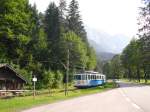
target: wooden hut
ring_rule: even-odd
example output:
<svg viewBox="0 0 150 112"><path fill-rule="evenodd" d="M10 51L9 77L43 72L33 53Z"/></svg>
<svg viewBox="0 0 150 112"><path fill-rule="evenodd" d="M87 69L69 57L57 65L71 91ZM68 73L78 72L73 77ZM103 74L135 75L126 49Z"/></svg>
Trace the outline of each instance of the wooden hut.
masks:
<svg viewBox="0 0 150 112"><path fill-rule="evenodd" d="M28 82L19 74L10 66L7 64L0 64L0 88L1 92L3 90L21 90L23 89L23 85Z"/></svg>

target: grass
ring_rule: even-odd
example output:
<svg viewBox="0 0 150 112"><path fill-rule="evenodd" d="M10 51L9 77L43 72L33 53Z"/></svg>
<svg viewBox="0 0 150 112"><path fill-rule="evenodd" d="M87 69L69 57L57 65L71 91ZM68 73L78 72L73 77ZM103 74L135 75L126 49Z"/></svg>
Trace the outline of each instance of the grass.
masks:
<svg viewBox="0 0 150 112"><path fill-rule="evenodd" d="M127 82L139 84L143 84L150 85L150 79L147 80L147 82L146 84L144 79L139 80L141 81L139 83L139 81L134 79L130 81L128 80L130 79L121 79L122 81Z"/></svg>
<svg viewBox="0 0 150 112"><path fill-rule="evenodd" d="M9 99L0 99L0 112L18 112L24 109L30 108L35 106L51 103L58 101L60 101L72 98L81 96L91 94L102 92L116 87L116 84L112 82L108 82L110 83L107 83L103 86L96 87L85 89L79 89L73 90L68 92L68 96L66 96L65 97L64 92L60 92L56 91L51 96L48 94L42 94L35 97L37 98L33 99L33 96L17 97L16 97Z"/></svg>

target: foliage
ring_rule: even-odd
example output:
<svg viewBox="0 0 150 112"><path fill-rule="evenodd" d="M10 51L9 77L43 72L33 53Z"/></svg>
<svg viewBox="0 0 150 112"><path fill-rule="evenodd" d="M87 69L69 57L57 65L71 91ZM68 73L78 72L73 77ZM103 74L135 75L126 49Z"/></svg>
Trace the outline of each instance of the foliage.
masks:
<svg viewBox="0 0 150 112"><path fill-rule="evenodd" d="M52 88L54 84L54 74L55 76L54 72L48 71L44 71L44 81L45 85L49 90L49 94L50 92L50 91Z"/></svg>
<svg viewBox="0 0 150 112"><path fill-rule="evenodd" d="M120 57L119 55L113 57L113 59L109 62L106 63L103 67L103 72L110 78L128 78L129 80L133 80L135 79L139 81L140 83L141 79L145 78L145 82L148 82L146 81L148 77L148 76L146 72L144 72L145 70L143 66L143 55L145 55L146 54L142 54L141 48L142 48L141 40L139 39L133 39L126 47L123 51Z"/></svg>
<svg viewBox="0 0 150 112"><path fill-rule="evenodd" d="M79 13L79 6L78 1L74 0L72 0L70 3L68 11L68 18L67 16L69 30L73 31L74 32L80 37L81 37L81 39L85 42L87 42L86 32L84 28L83 23L81 19L81 17Z"/></svg>
<svg viewBox="0 0 150 112"><path fill-rule="evenodd" d="M110 62L106 62L103 66L102 69L104 74L106 75L107 79L112 79L113 77L111 73L111 68L110 70L111 67Z"/></svg>
<svg viewBox="0 0 150 112"><path fill-rule="evenodd" d="M143 0L144 4L144 6L139 9L141 9L139 19L138 17L139 21L139 34L141 45L142 61L141 59L143 69L144 71L145 76L143 77L145 77L145 81L148 81L146 80L149 76L150 78L150 60L149 62L150 58L150 23L149 25L150 17L150 1L148 0Z"/></svg>
<svg viewBox="0 0 150 112"><path fill-rule="evenodd" d="M0 27L0 51L3 52L4 56L11 60L15 58L22 58L24 53L25 53L27 49L25 47L29 42L31 39L31 37L30 37L33 26L33 24L31 20L30 22L31 17L30 6L28 5L28 1L26 0L19 1L19 0L14 1L10 0L9 1L3 0L1 0L0 3ZM27 57L27 54L26 55Z"/></svg>
<svg viewBox="0 0 150 112"><path fill-rule="evenodd" d="M115 55L111 60L111 61L104 64L103 69L104 74L106 74L107 78L118 79L123 78L123 71L124 73L123 69L120 57L120 55Z"/></svg>
<svg viewBox="0 0 150 112"><path fill-rule="evenodd" d="M62 46L61 50L62 52L63 50L62 55L67 56L67 51L69 48L70 61L70 65L71 69L74 67L78 67L78 66L82 68L83 66L85 69L87 61L87 55L86 57L87 51L84 41L83 43L82 41L79 36L78 36L73 32L69 32L64 34L61 42L61 46ZM65 63L67 59L64 59ZM64 58L66 58L65 56Z"/></svg>
<svg viewBox="0 0 150 112"><path fill-rule="evenodd" d="M70 77L69 81L73 79L73 73L78 69L87 69L91 70L96 68L96 58L95 51L89 45L87 41L86 33L78 10L79 6L76 0L72 0L69 6L69 9L67 9L66 0L61 0L59 6L58 6L53 2L50 3L45 13L39 13L37 9L36 10L36 5L32 6L29 4L28 0L1 0L0 3L0 47L0 63L7 63L11 65L29 81L31 87L31 77L36 76L38 80L37 83L37 88L39 89L45 86L50 89L51 88L58 88L62 83L62 81L65 77L64 73L67 71L65 67L67 63L67 49L71 50L69 54L70 67L69 65L70 70L69 73Z"/></svg>
<svg viewBox="0 0 150 112"><path fill-rule="evenodd" d="M67 63L69 60L69 81L72 81L73 79L73 74L75 71L76 70L85 69L87 64L88 59L87 54L87 49L85 43L81 40L82 39L73 32L68 32L66 33L65 33L61 39L60 44L61 48L60 49L61 53L60 57L61 56L60 60L66 70L67 68L66 69L67 65ZM68 59L68 55L69 55L69 59Z"/></svg>
<svg viewBox="0 0 150 112"><path fill-rule="evenodd" d="M60 88L62 84L63 80L63 74L59 71L58 71L55 73L54 80L55 78L53 86L55 88Z"/></svg>
<svg viewBox="0 0 150 112"><path fill-rule="evenodd" d="M88 58L87 67L88 70L94 70L97 64L96 55L95 51L93 47L89 47L87 50L87 54Z"/></svg>

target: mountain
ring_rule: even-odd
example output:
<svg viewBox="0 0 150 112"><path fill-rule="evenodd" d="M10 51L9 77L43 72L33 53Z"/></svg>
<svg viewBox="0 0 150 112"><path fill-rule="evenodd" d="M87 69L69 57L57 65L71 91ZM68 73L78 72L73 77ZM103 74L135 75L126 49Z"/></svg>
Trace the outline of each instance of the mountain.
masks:
<svg viewBox="0 0 150 112"><path fill-rule="evenodd" d="M97 50L103 52L119 53L121 53L124 48L126 47L129 42L130 42L131 38L128 37L122 34L112 35L109 34L105 32L96 30L88 27L86 27L87 35L89 42L96 50L97 52Z"/></svg>
<svg viewBox="0 0 150 112"><path fill-rule="evenodd" d="M96 55L97 55L97 59L100 59L102 61L108 61L112 59L115 55L118 55L113 53L107 52L97 52Z"/></svg>
<svg viewBox="0 0 150 112"><path fill-rule="evenodd" d="M128 37L122 34L112 35L109 34L105 32L96 30L88 27L84 27L86 28L88 40L91 46L93 46L95 48L97 55L97 56L101 56L101 59L104 60L110 60L114 55L119 54L123 51L123 49L127 46L131 39L131 38Z"/></svg>

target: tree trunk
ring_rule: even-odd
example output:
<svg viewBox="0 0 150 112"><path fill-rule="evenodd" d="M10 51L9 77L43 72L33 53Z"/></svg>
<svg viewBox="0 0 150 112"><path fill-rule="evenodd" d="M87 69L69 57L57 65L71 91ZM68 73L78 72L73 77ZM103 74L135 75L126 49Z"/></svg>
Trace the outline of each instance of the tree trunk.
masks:
<svg viewBox="0 0 150 112"><path fill-rule="evenodd" d="M131 80L131 68L129 66L128 71L128 76L130 82Z"/></svg>
<svg viewBox="0 0 150 112"><path fill-rule="evenodd" d="M52 88L48 87L49 94L51 97L51 89Z"/></svg>
<svg viewBox="0 0 150 112"><path fill-rule="evenodd" d="M144 70L144 75L145 83L147 83L147 74L145 68L145 66L143 70Z"/></svg>
<svg viewBox="0 0 150 112"><path fill-rule="evenodd" d="M136 69L137 73L137 79L139 83L140 81L140 68L138 64L136 68L137 70Z"/></svg>

